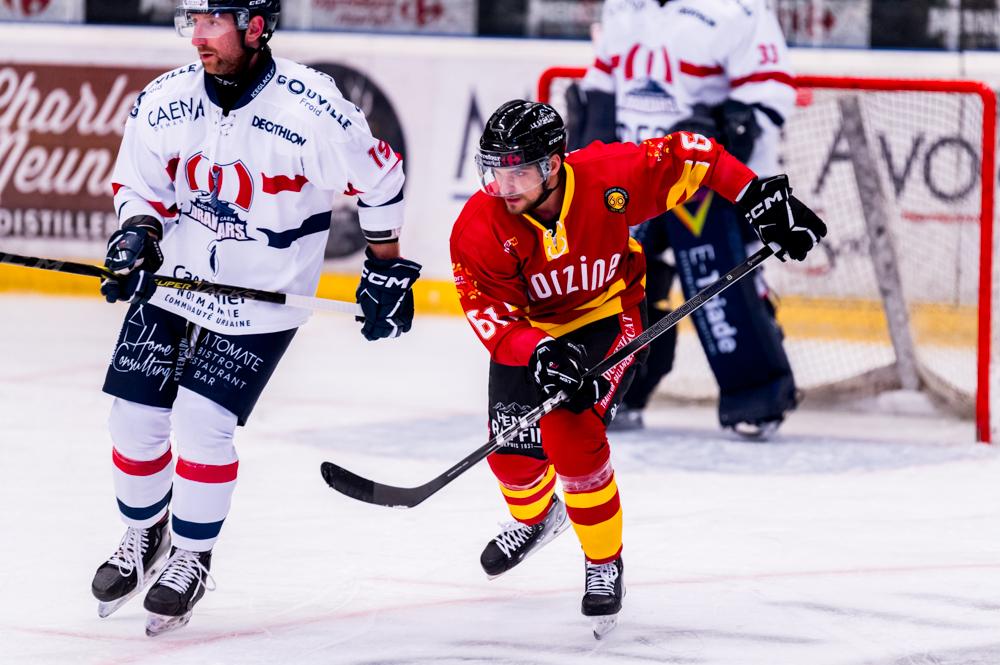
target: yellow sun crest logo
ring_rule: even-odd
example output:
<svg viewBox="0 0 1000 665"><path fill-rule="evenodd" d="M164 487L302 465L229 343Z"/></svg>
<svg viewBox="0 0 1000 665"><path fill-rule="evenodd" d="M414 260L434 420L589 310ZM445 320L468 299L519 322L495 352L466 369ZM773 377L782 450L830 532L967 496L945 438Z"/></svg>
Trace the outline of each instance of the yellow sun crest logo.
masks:
<svg viewBox="0 0 1000 665"><path fill-rule="evenodd" d="M623 214L628 203L629 199L628 193L625 189L618 187L613 187L606 190L604 197L606 206L609 211L615 213Z"/></svg>

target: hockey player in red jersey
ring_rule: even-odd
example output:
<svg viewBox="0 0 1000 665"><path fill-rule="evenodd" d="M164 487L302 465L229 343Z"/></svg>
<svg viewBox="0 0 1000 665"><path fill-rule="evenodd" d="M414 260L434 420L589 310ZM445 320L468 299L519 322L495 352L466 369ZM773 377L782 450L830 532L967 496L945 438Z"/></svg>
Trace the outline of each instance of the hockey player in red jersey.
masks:
<svg viewBox="0 0 1000 665"><path fill-rule="evenodd" d="M640 245L629 236L629 228L680 204L703 186L738 204L764 241L780 246L779 258L801 260L827 231L822 221L791 195L785 175L762 180L713 141L695 133L680 132L638 143L596 143L567 155L565 124L557 112L546 104L517 100L502 105L488 120L476 159L483 189L470 198L455 224L450 238L454 277L463 309L475 333L490 352L489 419L492 435L502 431L543 398L565 390L571 399L487 459L515 521L487 544L480 561L491 578L507 571L572 524L586 556L583 614L594 618L596 637L612 627L623 597L622 512L605 429L630 382L638 359L630 357L594 381L582 382L585 370L627 343L642 331L645 317L644 288L645 261ZM557 477L563 489L564 503L554 494Z"/></svg>

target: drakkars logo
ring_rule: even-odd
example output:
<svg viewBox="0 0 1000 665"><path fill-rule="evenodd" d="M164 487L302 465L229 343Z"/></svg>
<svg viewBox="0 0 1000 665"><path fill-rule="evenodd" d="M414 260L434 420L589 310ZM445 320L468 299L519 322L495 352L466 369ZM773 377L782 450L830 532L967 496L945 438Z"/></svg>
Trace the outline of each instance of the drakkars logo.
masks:
<svg viewBox="0 0 1000 665"><path fill-rule="evenodd" d="M183 215L199 223L215 233L215 237L208 246L210 267L215 275L219 273L218 244L226 240L245 241L255 240L248 235L247 222L240 217L237 209L248 213L253 201L253 180L249 170L241 160L223 165L210 164L200 152L187 159L184 170L188 186L194 197Z"/></svg>

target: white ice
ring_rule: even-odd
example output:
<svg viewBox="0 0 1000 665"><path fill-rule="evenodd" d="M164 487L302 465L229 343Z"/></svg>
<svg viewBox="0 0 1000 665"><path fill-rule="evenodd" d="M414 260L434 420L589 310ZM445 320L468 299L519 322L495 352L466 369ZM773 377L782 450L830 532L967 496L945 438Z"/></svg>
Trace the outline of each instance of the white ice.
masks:
<svg viewBox="0 0 1000 665"><path fill-rule="evenodd" d="M237 443L241 458L239 486L212 564L218 589L204 597L187 628L153 639L144 636L141 598L101 621L88 587L95 567L112 552L122 534L111 485L111 443L104 427L110 400L99 388L124 309L94 300L4 296L0 307L0 663L143 665L231 664L671 663L709 665L963 665L1000 663L1000 460L994 447L972 444L972 424L939 416L893 416L878 412L880 401L866 414L797 411L771 444L743 443L717 431L712 409L658 405L648 415L648 430L611 439L625 514L625 606L616 632L597 643L580 611L583 559L572 530L505 576L489 582L478 565L479 551L506 515L492 476L482 463L416 509L394 510L360 504L335 493L320 480L319 463L328 459L381 481L411 485L425 482L485 441L485 355L462 320L424 318L400 341L363 342L352 319L339 315L316 316L300 333Z"/></svg>

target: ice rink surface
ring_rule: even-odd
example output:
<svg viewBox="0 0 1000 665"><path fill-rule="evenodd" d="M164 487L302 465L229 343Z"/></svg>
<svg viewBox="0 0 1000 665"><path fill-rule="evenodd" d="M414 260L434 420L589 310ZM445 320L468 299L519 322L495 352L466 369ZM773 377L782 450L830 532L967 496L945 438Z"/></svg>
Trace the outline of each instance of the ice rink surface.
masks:
<svg viewBox="0 0 1000 665"><path fill-rule="evenodd" d="M141 597L102 621L88 587L96 566L113 551L122 533L111 485L111 445L104 425L111 400L98 389L125 308L94 300L3 296L0 304L0 664L399 664L424 663L798 665L995 665L1000 663L1000 459L995 448L972 444L972 424L929 415L901 417L877 413L849 414L799 410L770 444L746 444L717 431L713 409L659 406L647 416L647 431L611 437L625 517L625 605L617 631L598 643L579 611L583 580L582 554L571 530L504 577L488 582L478 564L479 551L507 516L492 477L482 463L416 509L394 510L354 503L326 487L318 472L325 458L382 481L411 485L426 482L485 441L486 354L461 319L418 318L414 332L397 341L366 343L352 320L341 315L317 315L299 334L247 427L238 432L240 483L212 563L217 590L206 595L187 628L153 639L144 636Z"/></svg>

